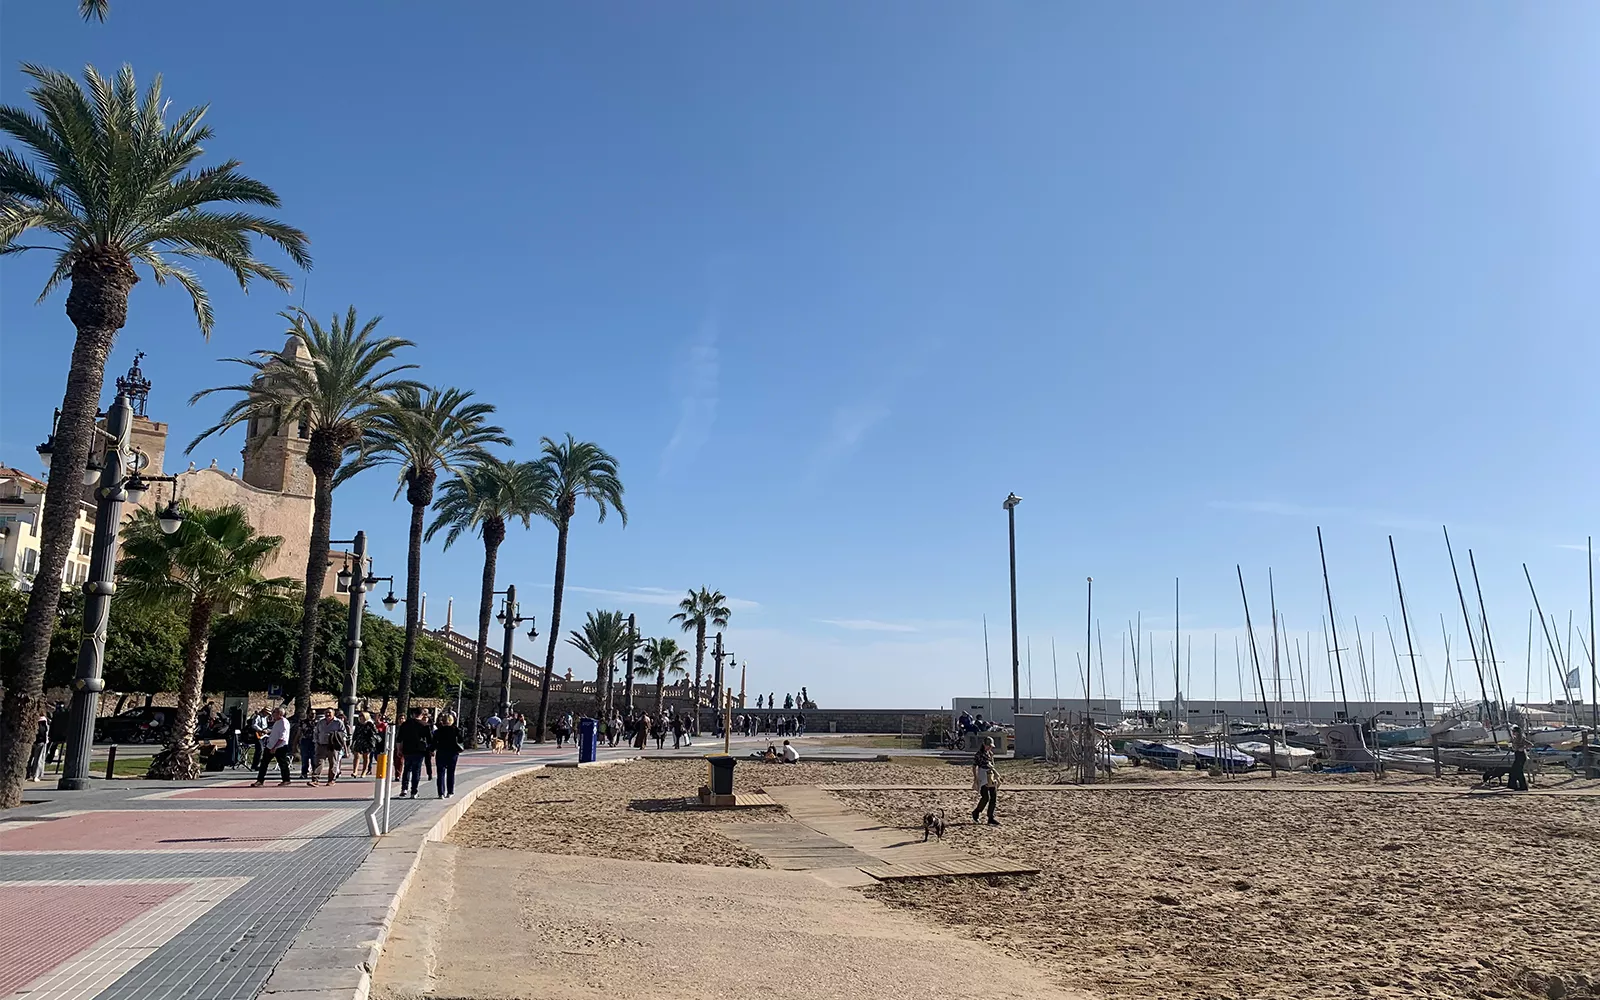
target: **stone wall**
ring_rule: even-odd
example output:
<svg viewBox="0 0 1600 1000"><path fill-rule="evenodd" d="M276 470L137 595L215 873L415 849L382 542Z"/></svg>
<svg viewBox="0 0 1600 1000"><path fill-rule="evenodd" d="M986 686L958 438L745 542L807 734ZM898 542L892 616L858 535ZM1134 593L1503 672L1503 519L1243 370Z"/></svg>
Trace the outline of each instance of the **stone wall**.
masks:
<svg viewBox="0 0 1600 1000"><path fill-rule="evenodd" d="M801 711L807 733L896 734L922 734L927 732L934 719L949 720L949 711L940 709L814 709ZM744 709L743 713L768 718L795 714L793 710L786 712L782 708L775 710Z"/></svg>

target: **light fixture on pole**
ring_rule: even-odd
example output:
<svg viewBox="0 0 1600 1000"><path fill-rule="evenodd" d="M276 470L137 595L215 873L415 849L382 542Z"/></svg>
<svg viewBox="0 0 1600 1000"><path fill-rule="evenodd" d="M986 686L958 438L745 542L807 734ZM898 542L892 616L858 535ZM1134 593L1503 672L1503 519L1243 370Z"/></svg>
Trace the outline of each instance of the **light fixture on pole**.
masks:
<svg viewBox="0 0 1600 1000"><path fill-rule="evenodd" d="M1012 492L1003 502L1003 508L1008 515L1011 629L1013 690L1012 712L1014 717L1020 711L1020 663L1018 643L1017 585L1016 578L1015 509L1023 499Z"/></svg>
<svg viewBox="0 0 1600 1000"><path fill-rule="evenodd" d="M356 707L359 701L358 689L364 606L364 595L381 579L372 575L367 550L367 540L364 531L358 531L351 540L330 540L330 544L351 545L353 550L336 578L336 591L349 595L346 642L346 674L342 702L345 710L347 724L354 727ZM392 599L392 577L388 577L391 587L390 599Z"/></svg>
<svg viewBox="0 0 1600 1000"><path fill-rule="evenodd" d="M514 584L509 584L505 590L493 592L504 595L505 600L496 618L504 628L501 661L501 688L499 704L499 716L503 719L509 715L511 706L510 694L511 672L515 631L518 625L525 621L530 623L529 640L537 639L536 616L520 616L520 607L516 599L516 589Z"/></svg>
<svg viewBox="0 0 1600 1000"><path fill-rule="evenodd" d="M137 359L128 376L116 379L117 394L105 417L105 429L94 426L95 442L78 482L94 486L95 522L88 574L82 585L85 596L82 632L72 690L70 729L66 737L66 762L57 786L62 790L83 790L90 787L89 768L99 696L104 687L103 672L120 529L124 503L142 498L152 481L174 483L174 498L160 517L161 531L171 534L180 528L183 516L176 499L177 476L144 475L149 460L132 446L131 432L136 398L141 408L150 383L139 372ZM48 440L37 449L47 466L54 450L55 426ZM74 470L57 470L57 474L72 475Z"/></svg>

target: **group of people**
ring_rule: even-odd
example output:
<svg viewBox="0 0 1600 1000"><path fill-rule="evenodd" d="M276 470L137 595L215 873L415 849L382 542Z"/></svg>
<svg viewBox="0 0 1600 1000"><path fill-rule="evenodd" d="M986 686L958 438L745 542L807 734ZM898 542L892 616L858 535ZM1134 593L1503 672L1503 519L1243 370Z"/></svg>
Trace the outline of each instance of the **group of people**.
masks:
<svg viewBox="0 0 1600 1000"><path fill-rule="evenodd" d="M379 752L387 740L390 724L384 715L358 711L352 724L334 707L326 707L302 731L299 738L300 778L313 786L322 783L331 785L344 775L347 760L351 778L372 776ZM435 718L431 710L415 705L394 731L395 763L402 784L398 798L417 798L423 770L434 783L440 799L453 796L457 758L466 744L453 713L441 710ZM291 777L291 721L281 706L268 710L263 708L251 717L248 730L255 749L256 788L263 786L274 763L278 766L281 787L295 783Z"/></svg>
<svg viewBox="0 0 1600 1000"><path fill-rule="evenodd" d="M480 725L481 742L492 750L502 749L517 753L521 752L526 736L528 725L525 714L508 711L504 719L495 711Z"/></svg>

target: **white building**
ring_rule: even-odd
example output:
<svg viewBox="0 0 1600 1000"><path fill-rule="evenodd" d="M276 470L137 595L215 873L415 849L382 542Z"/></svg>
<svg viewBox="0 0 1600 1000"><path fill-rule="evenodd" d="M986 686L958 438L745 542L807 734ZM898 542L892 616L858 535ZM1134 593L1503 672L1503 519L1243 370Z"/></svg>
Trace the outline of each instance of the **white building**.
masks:
<svg viewBox="0 0 1600 1000"><path fill-rule="evenodd" d="M1005 725L1014 725L1014 717L1011 699L1006 697L980 697L952 698L952 720L964 712L974 716L981 716L984 721ZM1045 714L1058 710L1070 713L1084 713L1087 704L1083 698L1022 698L1020 702L1021 714ZM1115 723L1122 715L1120 699L1092 699L1092 712L1094 720Z"/></svg>
<svg viewBox="0 0 1600 1000"><path fill-rule="evenodd" d="M45 482L18 470L0 465L0 576L8 578L10 585L27 590L39 567L41 515L45 491ZM94 531L95 507L81 501L74 530L74 540L64 572L63 589L75 588L87 579Z"/></svg>

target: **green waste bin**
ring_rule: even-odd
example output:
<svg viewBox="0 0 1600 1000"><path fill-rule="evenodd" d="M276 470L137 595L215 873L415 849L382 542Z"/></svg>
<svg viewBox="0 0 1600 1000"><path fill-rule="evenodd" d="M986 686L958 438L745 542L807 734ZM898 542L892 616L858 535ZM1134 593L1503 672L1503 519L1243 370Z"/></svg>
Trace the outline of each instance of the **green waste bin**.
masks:
<svg viewBox="0 0 1600 1000"><path fill-rule="evenodd" d="M730 796L734 794L733 776L736 759L728 754L707 755L709 774L708 786L713 795Z"/></svg>

